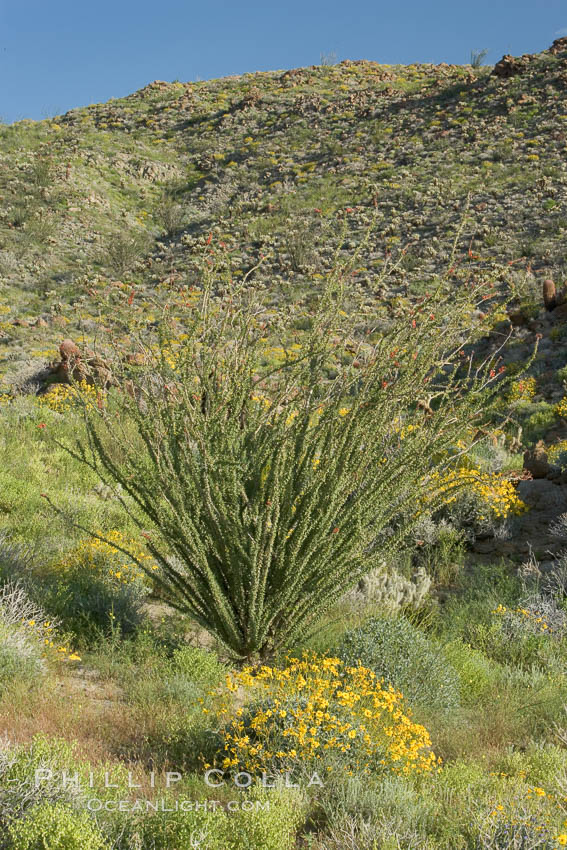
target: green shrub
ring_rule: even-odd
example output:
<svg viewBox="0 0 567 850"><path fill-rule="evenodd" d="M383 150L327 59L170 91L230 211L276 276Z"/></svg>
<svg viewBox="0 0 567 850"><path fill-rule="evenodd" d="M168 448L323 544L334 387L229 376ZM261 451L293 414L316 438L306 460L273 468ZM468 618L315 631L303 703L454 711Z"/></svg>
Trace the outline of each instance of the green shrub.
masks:
<svg viewBox="0 0 567 850"><path fill-rule="evenodd" d="M77 758L72 745L61 739L52 739L37 734L28 745L12 745L0 739L0 837L6 833L9 824L20 821L27 823L28 812L58 806L65 812L85 808L88 791L89 773L93 769L90 764ZM128 794L127 768L121 765L98 766L108 770L112 786L107 789L97 788L97 797L114 799ZM61 773L64 769L71 778L76 772L80 783L70 782L66 784L61 781ZM36 771L41 771L42 780L35 784ZM42 814L41 822L49 823ZM0 839L0 848L4 849Z"/></svg>
<svg viewBox="0 0 567 850"><path fill-rule="evenodd" d="M45 663L42 657L41 647L37 640L30 640L30 636L25 629L6 625L2 622L0 613L0 694L7 685L17 682L27 682L31 685L38 682L45 671Z"/></svg>
<svg viewBox="0 0 567 850"><path fill-rule="evenodd" d="M149 589L141 582L125 584L117 584L105 576L92 573L79 566L58 579L55 575L51 575L52 581L44 583L45 601L46 607L57 616L67 631L72 633L80 640L89 642L100 632L108 634L114 629L125 636L131 635L137 630L144 620L143 604Z"/></svg>
<svg viewBox="0 0 567 850"><path fill-rule="evenodd" d="M302 798L297 793L284 791L263 793L253 789L248 796L251 802L269 802L269 811L254 807L250 811L240 810L225 819L221 825L219 850L240 850L245 847L255 850L293 850L296 846L296 833L305 816L305 810Z"/></svg>
<svg viewBox="0 0 567 850"><path fill-rule="evenodd" d="M61 804L44 803L30 808L24 818L8 825L9 844L7 850L104 850L110 846L90 816L85 812L76 812Z"/></svg>
<svg viewBox="0 0 567 850"><path fill-rule="evenodd" d="M443 647L443 651L449 662L459 675L461 701L464 705L473 706L487 698L498 674L498 667L481 652L460 641L453 641Z"/></svg>
<svg viewBox="0 0 567 850"><path fill-rule="evenodd" d="M90 641L100 632L108 634L113 630L126 637L135 633L144 619L143 603L150 590L150 584L146 575L138 569L127 554L101 542L96 538L82 540L70 551L54 558L42 570L39 577L47 607L76 636ZM132 539L118 530L108 532L110 540L127 549L132 546ZM151 562L138 546L137 553Z"/></svg>
<svg viewBox="0 0 567 850"><path fill-rule="evenodd" d="M188 679L204 686L215 686L226 673L226 669L215 653L196 647L188 646L174 650L170 666L172 672L181 674Z"/></svg>
<svg viewBox="0 0 567 850"><path fill-rule="evenodd" d="M145 850L168 850L198 846L212 850L290 850L296 846L296 832L305 815L305 804L300 794L292 791L276 790L264 791L253 789L245 794L235 790L230 799L235 805L235 811L224 813L218 806L214 811L210 803L207 810L167 812L152 814L136 821L129 829L140 836Z"/></svg>
<svg viewBox="0 0 567 850"><path fill-rule="evenodd" d="M417 561L425 566L427 574L431 576L436 584L448 585L459 575L463 567L465 550L465 535L462 529L455 528L446 522L440 522L437 526L434 539L430 543L425 542L422 549L418 550Z"/></svg>
<svg viewBox="0 0 567 850"><path fill-rule="evenodd" d="M478 813L471 828L472 842L469 846L475 850L523 850L527 848L538 848L538 850L556 850L560 846L556 839L558 827L554 825L548 815L533 811L531 805L520 799L510 803Z"/></svg>
<svg viewBox="0 0 567 850"><path fill-rule="evenodd" d="M501 663L515 665L529 672L534 665L548 669L557 669L560 673L564 668L563 639L567 630L567 615L553 599L535 594L510 607L499 604L491 611L491 620L484 623L474 622L469 625L468 632L471 643L489 657Z"/></svg>
<svg viewBox="0 0 567 850"><path fill-rule="evenodd" d="M148 235L142 232L121 232L113 234L107 243L105 253L101 259L104 265L110 269L114 274L121 276L132 270L139 261L144 258L149 246L149 240Z"/></svg>
<svg viewBox="0 0 567 850"><path fill-rule="evenodd" d="M409 703L443 711L459 706L459 676L442 651L417 628L404 618L374 617L365 622L361 627L346 632L337 650L337 654L347 663L355 666L359 661L402 692Z"/></svg>
<svg viewBox="0 0 567 850"><path fill-rule="evenodd" d="M545 744L531 741L523 752L511 747L501 755L495 764L496 770L507 776L513 776L523 778L532 786L546 787L555 786L567 769L567 753L565 748L546 742Z"/></svg>
<svg viewBox="0 0 567 850"><path fill-rule="evenodd" d="M501 389L491 386L492 361L470 371L457 352L483 332L479 325L463 330L462 314L481 304L485 283L446 292L442 282L415 312L405 315L378 335L362 334L347 282L357 254L344 263L339 263L315 292L309 310L312 324L301 345L291 342L297 311L270 314L269 329L256 318L264 309L252 286L217 279L217 268L204 266L202 287L190 305L173 295L153 338L146 339L143 350L157 352L146 373L137 375L132 394L117 394L107 406L84 408L89 439L73 453L107 483L118 482L142 511L133 519L147 536L149 550L161 569L155 577L166 599L214 635L233 656L257 661L300 638L363 576L382 563L385 552L394 551L415 522L416 502L430 511L447 499L447 489L435 468L447 464L465 427L487 413ZM427 417L417 402L428 383L436 409ZM266 365L266 335L283 343L275 349L278 362ZM120 381L125 366L117 359L112 368ZM336 369L335 379L325 377L329 365ZM457 479L455 489L467 486ZM116 429L116 415L124 425Z"/></svg>
<svg viewBox="0 0 567 850"><path fill-rule="evenodd" d="M46 648L45 643L53 638L55 624L49 622L43 611L31 601L21 582L6 581L0 588L0 692L9 684L18 681L26 681L31 685L38 682L45 669L44 652Z"/></svg>
<svg viewBox="0 0 567 850"><path fill-rule="evenodd" d="M522 425L523 431L523 440L525 444L530 445L545 437L546 432L556 424L557 418L554 407L549 403L542 401L543 402L529 403L524 405L515 412Z"/></svg>

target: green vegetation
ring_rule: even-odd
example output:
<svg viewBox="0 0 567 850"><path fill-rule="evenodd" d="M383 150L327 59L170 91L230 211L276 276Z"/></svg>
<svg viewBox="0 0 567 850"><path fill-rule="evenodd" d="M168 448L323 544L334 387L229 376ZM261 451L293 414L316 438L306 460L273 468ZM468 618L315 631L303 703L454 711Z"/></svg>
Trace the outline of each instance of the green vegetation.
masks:
<svg viewBox="0 0 567 850"><path fill-rule="evenodd" d="M565 499L567 447L564 170L567 42L559 39L551 50L513 60L503 77L482 66L485 51L474 51L468 66L388 66L322 56L318 66L193 83L153 83L138 93L43 121L0 126L0 741L0 850L170 850L193 847L262 850L556 850L567 845L567 596Z"/></svg>

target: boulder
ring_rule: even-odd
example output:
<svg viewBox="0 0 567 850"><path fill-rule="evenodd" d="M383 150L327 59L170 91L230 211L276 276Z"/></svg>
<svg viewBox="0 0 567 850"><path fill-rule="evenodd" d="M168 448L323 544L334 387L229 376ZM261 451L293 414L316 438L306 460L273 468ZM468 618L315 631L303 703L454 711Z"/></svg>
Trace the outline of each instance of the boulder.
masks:
<svg viewBox="0 0 567 850"><path fill-rule="evenodd" d="M533 479L544 479L554 469L548 461L548 456L544 446L543 441L539 441L533 449L525 451L523 461L524 465L524 469L531 473Z"/></svg>
<svg viewBox="0 0 567 850"><path fill-rule="evenodd" d="M549 53L556 55L555 54L567 51L567 36L563 36L553 41L552 45L549 49Z"/></svg>
<svg viewBox="0 0 567 850"><path fill-rule="evenodd" d="M508 54L503 56L499 62L495 64L492 74L502 78L508 78L515 75L520 75L526 70L529 60L529 56L518 58Z"/></svg>
<svg viewBox="0 0 567 850"><path fill-rule="evenodd" d="M60 383L69 384L73 381L79 382L84 380L87 384L99 386L105 389L111 386L118 386L118 383L114 377L108 364L103 358L88 349L84 355L73 340L67 338L59 345L60 360L52 362L46 375L43 384L38 391L38 395L42 395L50 391L53 386Z"/></svg>

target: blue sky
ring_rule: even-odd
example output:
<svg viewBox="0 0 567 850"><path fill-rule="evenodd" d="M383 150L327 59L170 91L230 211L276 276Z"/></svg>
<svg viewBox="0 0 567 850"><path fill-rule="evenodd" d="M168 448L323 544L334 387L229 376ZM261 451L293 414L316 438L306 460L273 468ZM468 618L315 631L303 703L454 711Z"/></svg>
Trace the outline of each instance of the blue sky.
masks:
<svg viewBox="0 0 567 850"><path fill-rule="evenodd" d="M437 62L462 63L470 61L471 50L489 48L485 63L494 64L504 53L518 54L544 50L559 36L567 33L567 0L475 0L466 4L461 0L340 0L202 0L164 0L156 3L128 0L0 0L0 121L11 122L24 118L41 119L73 108L127 95L155 79L191 81L261 70L283 69L320 63L322 54L336 54L336 59L366 59L386 63Z"/></svg>

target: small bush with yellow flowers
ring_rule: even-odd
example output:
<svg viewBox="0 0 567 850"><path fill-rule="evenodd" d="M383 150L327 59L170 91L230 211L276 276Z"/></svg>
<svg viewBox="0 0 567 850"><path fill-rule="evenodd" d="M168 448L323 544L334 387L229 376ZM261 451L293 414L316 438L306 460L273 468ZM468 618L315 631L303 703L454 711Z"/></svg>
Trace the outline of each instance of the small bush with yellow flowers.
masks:
<svg viewBox="0 0 567 850"><path fill-rule="evenodd" d="M142 544L119 530L115 529L106 532L102 531L97 532L102 539L91 537L82 539L74 549L57 561L58 568L65 573L78 567L92 573L100 573L107 576L113 583L126 585L142 581L149 581L147 574L136 562L140 563L149 571L158 570L157 566ZM132 557L127 556L126 551L130 553ZM113 544L122 548L117 549Z"/></svg>
<svg viewBox="0 0 567 850"><path fill-rule="evenodd" d="M526 511L527 507L518 496L513 483L502 475L483 472L476 467L453 470L443 475L436 473L431 474L433 478L441 477L447 493L445 504L448 505L457 501L463 491L457 495L452 492L458 484L464 480L471 486L463 492L473 494L484 508L485 513L489 512L496 518L505 518L510 515L520 515Z"/></svg>
<svg viewBox="0 0 567 850"><path fill-rule="evenodd" d="M473 538L482 531L491 530L505 523L508 518L525 513L529 509L518 495L514 484L502 474L483 471L472 465L468 467L464 466L444 473L433 472L432 477L436 483L440 480L446 494L444 504L436 513L436 519L444 518L454 527L462 530L467 539ZM467 483L468 487L459 489L463 481ZM424 507L427 502L427 493L422 500Z"/></svg>
<svg viewBox="0 0 567 850"><path fill-rule="evenodd" d="M557 465L563 468L567 465L567 440L562 440L552 445L546 449L549 462Z"/></svg>
<svg viewBox="0 0 567 850"><path fill-rule="evenodd" d="M440 761L432 751L430 738L426 729L413 721L402 694L362 666L348 666L339 659L304 652L302 658L289 657L283 669L267 666L244 669L229 675L226 682L227 695L242 695L246 702L226 724L220 733L219 764L225 770L279 773L297 770L341 770L347 773L391 773L405 775L430 773L440 768ZM221 713L231 714L225 701Z"/></svg>
<svg viewBox="0 0 567 850"><path fill-rule="evenodd" d="M494 622L492 655L503 661L512 661L524 668L528 668L534 663L550 668L559 664L562 669L564 662L556 650L567 633L567 615L554 599L541 595L533 595L512 609L500 604L493 610Z"/></svg>
<svg viewBox="0 0 567 850"><path fill-rule="evenodd" d="M142 565L151 573L157 566L139 542L118 530L99 533L109 542L96 538L82 539L74 549L53 561L47 568L48 574L54 579L51 605L69 629L79 636L97 629L111 630L118 629L124 634L132 633L142 621L143 613L142 609L143 601L152 588L149 575L141 569L138 563ZM123 551L115 548L112 544L120 546Z"/></svg>
<svg viewBox="0 0 567 850"><path fill-rule="evenodd" d="M561 640L567 632L567 613L557 604L553 598L541 595L534 595L515 608L509 609L499 604L495 611L506 625L506 629L512 639L525 632L532 634L549 636L557 640Z"/></svg>
<svg viewBox="0 0 567 850"><path fill-rule="evenodd" d="M17 582L6 582L0 590L0 693L10 682L25 681L31 684L38 681L46 670L46 660L55 658L71 662L80 661L80 656L70 650L58 633L57 627L58 623L49 619L42 609L29 598L23 586Z"/></svg>
<svg viewBox="0 0 567 850"><path fill-rule="evenodd" d="M530 848L545 850L556 850L567 845L567 821L562 823L559 816L562 808L558 798L541 787L528 785L517 791L512 798L493 806L489 812L482 812L477 822L477 832L475 850L488 850L493 847L502 850L526 850Z"/></svg>
<svg viewBox="0 0 567 850"><path fill-rule="evenodd" d="M536 393L537 383L535 377L525 377L511 384L508 395L508 401L512 403L517 402L531 402Z"/></svg>
<svg viewBox="0 0 567 850"><path fill-rule="evenodd" d="M555 411L558 416L563 417L567 417L567 396L565 396L559 403L555 405Z"/></svg>
<svg viewBox="0 0 567 850"><path fill-rule="evenodd" d="M37 397L38 404L43 407L47 407L55 412L63 414L73 410L80 410L84 403L100 406L103 402L103 392L99 389L83 380L74 383L73 385L60 383L52 384L48 392Z"/></svg>

